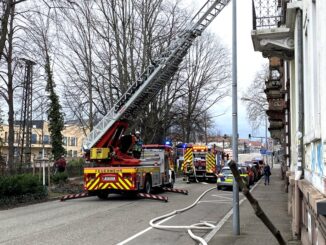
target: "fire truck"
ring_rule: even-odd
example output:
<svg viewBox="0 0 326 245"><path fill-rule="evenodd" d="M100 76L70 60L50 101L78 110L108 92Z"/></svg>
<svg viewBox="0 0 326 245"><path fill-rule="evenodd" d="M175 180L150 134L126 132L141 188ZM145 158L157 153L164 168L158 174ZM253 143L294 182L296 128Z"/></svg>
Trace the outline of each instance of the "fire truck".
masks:
<svg viewBox="0 0 326 245"><path fill-rule="evenodd" d="M215 182L217 178L217 174L219 169L221 168L222 152L218 147L210 148L205 145L181 144L179 147L179 153L181 148L183 153L179 155L179 159L177 161L182 162L181 168L185 176L188 181L206 181Z"/></svg>
<svg viewBox="0 0 326 245"><path fill-rule="evenodd" d="M151 63L119 99L111 109L92 130L86 138L83 144L86 159L90 160L91 166L84 168L84 189L91 195L96 195L100 198L105 198L111 193L121 193L133 191L139 191L150 193L153 187L173 186L174 177L173 164L169 161L172 149L164 145L152 145L143 147L140 160L128 154L133 142L131 135L125 135L129 123L135 119L139 113L158 93L161 89L169 83L192 44L195 39L202 34L202 33L213 20L224 8L231 0L208 0L192 19L189 25L181 30L174 41L170 44L168 48L157 57L154 58Z"/></svg>

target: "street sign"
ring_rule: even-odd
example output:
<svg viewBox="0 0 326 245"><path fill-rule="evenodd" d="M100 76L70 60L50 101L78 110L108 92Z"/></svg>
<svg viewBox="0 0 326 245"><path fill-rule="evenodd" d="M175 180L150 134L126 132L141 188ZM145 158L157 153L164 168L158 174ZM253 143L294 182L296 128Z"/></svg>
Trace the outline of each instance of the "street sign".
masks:
<svg viewBox="0 0 326 245"><path fill-rule="evenodd" d="M267 150L263 148L260 149L260 154L265 155L266 155Z"/></svg>

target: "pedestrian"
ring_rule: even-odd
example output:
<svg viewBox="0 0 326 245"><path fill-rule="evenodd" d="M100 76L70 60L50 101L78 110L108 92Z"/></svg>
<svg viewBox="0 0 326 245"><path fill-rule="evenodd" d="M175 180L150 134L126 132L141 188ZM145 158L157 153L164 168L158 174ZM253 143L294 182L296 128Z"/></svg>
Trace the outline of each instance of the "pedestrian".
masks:
<svg viewBox="0 0 326 245"><path fill-rule="evenodd" d="M54 164L55 172L55 173L60 172L60 173L65 171L66 167L66 161L64 155L61 156L61 157L56 160Z"/></svg>
<svg viewBox="0 0 326 245"><path fill-rule="evenodd" d="M270 180L271 170L269 165L267 163L266 166L265 166L263 171L264 177L264 182L265 186L267 183L269 186Z"/></svg>
<svg viewBox="0 0 326 245"><path fill-rule="evenodd" d="M142 149L143 141L140 136L140 132L138 131L136 131L135 134L135 142L133 148L133 156L138 159L140 158Z"/></svg>

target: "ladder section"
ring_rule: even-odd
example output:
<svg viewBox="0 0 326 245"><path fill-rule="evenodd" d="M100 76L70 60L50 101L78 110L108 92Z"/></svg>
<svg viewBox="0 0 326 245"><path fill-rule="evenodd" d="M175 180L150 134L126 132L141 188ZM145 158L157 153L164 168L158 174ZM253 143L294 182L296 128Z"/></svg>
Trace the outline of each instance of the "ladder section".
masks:
<svg viewBox="0 0 326 245"><path fill-rule="evenodd" d="M197 37L188 32L188 34L181 38L177 38L167 49L167 50L154 60L153 64L149 65L142 74L121 97L111 110L102 119L94 128L86 138L83 145L84 150L88 150L93 147L118 119L132 119L136 117L138 112L148 104L152 99L177 71L179 65L183 59L191 45L194 38Z"/></svg>
<svg viewBox="0 0 326 245"><path fill-rule="evenodd" d="M222 10L229 1L223 0L209 0L195 16L192 20L192 22L196 21L191 28L184 31L173 41L167 49L156 58L154 60L120 98L107 115L105 115L102 119L94 128L86 138L83 146L84 150L88 150L94 146L112 126L117 121L123 119L129 120L137 117L138 113L150 102L165 85L177 71L179 66L192 44L194 39L202 33L202 32Z"/></svg>
<svg viewBox="0 0 326 245"><path fill-rule="evenodd" d="M193 25L188 29L198 32L199 36L214 19L224 8L231 0L208 0L204 5L196 14L192 19L191 24Z"/></svg>

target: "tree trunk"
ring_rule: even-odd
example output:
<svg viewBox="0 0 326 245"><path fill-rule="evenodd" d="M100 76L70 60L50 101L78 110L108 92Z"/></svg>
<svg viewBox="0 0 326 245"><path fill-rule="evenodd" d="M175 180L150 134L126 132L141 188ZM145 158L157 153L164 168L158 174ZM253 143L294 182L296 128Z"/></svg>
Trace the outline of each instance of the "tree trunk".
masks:
<svg viewBox="0 0 326 245"><path fill-rule="evenodd" d="M14 128L14 96L13 77L12 64L13 42L13 26L15 9L13 5L10 14L10 27L8 39L9 46L8 49L7 59L8 65L7 63L8 81L8 119L9 128L8 141L8 162L10 173L14 173L16 171L15 167L15 163L14 154L15 153L14 144L15 135Z"/></svg>
<svg viewBox="0 0 326 245"><path fill-rule="evenodd" d="M11 12L11 9L14 8L13 1L14 0L7 0L7 3L4 12L3 16L1 18L1 29L0 46L0 60L1 60L3 53L4 47L5 49L5 44L7 39L8 27L8 23Z"/></svg>

